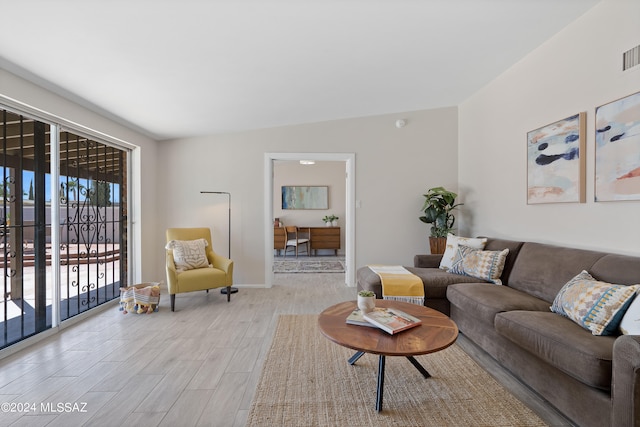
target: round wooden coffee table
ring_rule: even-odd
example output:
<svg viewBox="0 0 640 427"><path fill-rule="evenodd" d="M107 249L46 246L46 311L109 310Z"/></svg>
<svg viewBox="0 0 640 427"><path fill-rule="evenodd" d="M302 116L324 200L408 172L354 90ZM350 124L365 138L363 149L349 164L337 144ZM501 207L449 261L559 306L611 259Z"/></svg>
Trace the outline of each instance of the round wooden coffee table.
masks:
<svg viewBox="0 0 640 427"><path fill-rule="evenodd" d="M318 320L319 327L324 337L340 345L357 351L348 361L352 366L364 353L379 354L379 362L377 386L376 411L382 411L384 380L385 356L404 356L412 363L425 378L429 378L430 374L413 356L438 352L450 346L456 341L458 334L457 325L447 316L433 309L413 304L377 299L376 307L393 307L421 319L423 324L394 335L388 334L379 328L347 324L345 319L356 307L356 301L350 301L337 304L326 309L321 313Z"/></svg>

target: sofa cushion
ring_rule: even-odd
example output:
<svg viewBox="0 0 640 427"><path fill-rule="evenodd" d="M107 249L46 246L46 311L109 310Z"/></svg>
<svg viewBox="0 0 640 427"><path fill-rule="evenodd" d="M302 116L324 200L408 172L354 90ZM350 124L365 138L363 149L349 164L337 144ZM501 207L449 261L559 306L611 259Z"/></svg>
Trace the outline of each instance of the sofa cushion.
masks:
<svg viewBox="0 0 640 427"><path fill-rule="evenodd" d="M440 268L447 270L452 268L454 259L456 258L458 246L462 244L466 246L478 249L483 249L487 241L487 238L473 238L456 236L450 233L447 235L446 248L440 263Z"/></svg>
<svg viewBox="0 0 640 427"><path fill-rule="evenodd" d="M587 271L583 271L569 281L565 285L558 293L551 307L551 311L569 318L581 326L589 330L595 335L608 335L617 334L618 326L625 312L635 296L640 285L634 285L630 286L613 284L595 280Z"/></svg>
<svg viewBox="0 0 640 427"><path fill-rule="evenodd" d="M425 269L409 267L405 267L411 272L421 278L425 286L425 298L439 298L446 299L447 291L447 287L453 284L460 283L476 283L480 280L473 277L453 274L440 269Z"/></svg>
<svg viewBox="0 0 640 427"><path fill-rule="evenodd" d="M601 258L588 270L593 277L599 280L617 284L632 285L639 283L640 261L640 257L614 254L607 254Z"/></svg>
<svg viewBox="0 0 640 427"><path fill-rule="evenodd" d="M545 300L551 303L562 287L577 274L583 270L591 271L591 267L606 253L528 242L523 244L513 266L509 279L509 286Z"/></svg>
<svg viewBox="0 0 640 427"><path fill-rule="evenodd" d="M466 312L473 313L475 318L492 325L496 314L504 311L517 310L548 311L549 303L522 292L505 286L497 286L487 283L462 283L449 286L447 290L447 297L451 304Z"/></svg>
<svg viewBox="0 0 640 427"><path fill-rule="evenodd" d="M611 390L613 345L616 337L608 336L595 336L585 329L568 319L550 312L530 311L510 311L497 314L495 318L495 328L498 333L539 358L587 385L605 390Z"/></svg>

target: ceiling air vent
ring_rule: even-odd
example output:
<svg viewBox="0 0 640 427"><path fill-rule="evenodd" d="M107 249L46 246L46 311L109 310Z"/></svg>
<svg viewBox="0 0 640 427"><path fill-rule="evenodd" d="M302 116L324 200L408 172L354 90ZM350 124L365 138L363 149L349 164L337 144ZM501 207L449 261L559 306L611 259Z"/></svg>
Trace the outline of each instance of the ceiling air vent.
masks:
<svg viewBox="0 0 640 427"><path fill-rule="evenodd" d="M623 71L625 71L640 64L640 45L639 45L623 53Z"/></svg>

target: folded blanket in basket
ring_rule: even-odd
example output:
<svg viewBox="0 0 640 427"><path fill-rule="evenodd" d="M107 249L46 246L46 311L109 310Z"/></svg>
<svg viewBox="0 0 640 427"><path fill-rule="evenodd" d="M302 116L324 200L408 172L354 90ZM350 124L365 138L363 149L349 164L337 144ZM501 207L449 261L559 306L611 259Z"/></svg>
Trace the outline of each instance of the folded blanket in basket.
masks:
<svg viewBox="0 0 640 427"><path fill-rule="evenodd" d="M125 315L130 311L135 312L139 314L144 313L151 313L158 310L158 306L160 298L160 282L151 282L134 285L130 287L120 287L120 311L123 311Z"/></svg>
<svg viewBox="0 0 640 427"><path fill-rule="evenodd" d="M421 279L401 266L369 265L368 267L381 278L383 293L383 299L402 301L420 305L424 305L425 297L423 283Z"/></svg>

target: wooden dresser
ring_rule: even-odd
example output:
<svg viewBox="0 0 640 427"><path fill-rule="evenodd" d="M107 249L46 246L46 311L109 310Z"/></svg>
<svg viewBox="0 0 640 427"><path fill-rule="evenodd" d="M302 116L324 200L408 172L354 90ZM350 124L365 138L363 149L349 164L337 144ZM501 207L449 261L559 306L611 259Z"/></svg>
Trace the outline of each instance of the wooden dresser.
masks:
<svg viewBox="0 0 640 427"><path fill-rule="evenodd" d="M311 251L322 249L333 249L336 255L341 246L341 227L306 227L298 226L302 234L308 230L310 237ZM274 250L285 250L285 231L283 227L274 227Z"/></svg>

